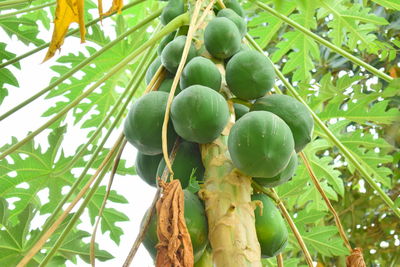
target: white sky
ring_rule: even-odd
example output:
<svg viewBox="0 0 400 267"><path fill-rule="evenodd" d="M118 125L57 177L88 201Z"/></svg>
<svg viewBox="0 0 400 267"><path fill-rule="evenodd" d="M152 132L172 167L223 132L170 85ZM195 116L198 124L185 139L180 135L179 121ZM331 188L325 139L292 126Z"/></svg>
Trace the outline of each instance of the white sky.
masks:
<svg viewBox="0 0 400 267"><path fill-rule="evenodd" d="M116 175L112 188L129 200L129 204L124 205L108 203L106 207L113 207L123 212L130 218L129 222L117 223L124 231L119 247L110 239L108 234L102 235L99 227L96 240L100 244L100 248L111 253L116 258L106 262L96 261L96 266L121 266L125 259L136 237L143 214L151 203L155 189L147 185L138 176L122 176ZM20 87L5 86L9 92L8 96L0 107L0 115L14 106L47 86L51 78L55 74L50 68L57 58L72 52L77 52L83 48L78 38L70 37L65 40L61 54L57 53L55 57L44 64L40 63L44 57L46 49L21 61L21 71L13 67L8 67L18 79ZM36 129L50 118L39 117L55 100L44 100L40 98L0 123L0 146L10 142L12 136L22 139L28 132ZM34 48L34 45L26 46L19 42L15 37L11 39L0 29L0 41L7 43L7 50L19 55ZM81 131L76 130L64 138L63 146L67 155L74 154L77 143L85 142ZM153 263L145 248L141 245L131 266L153 266ZM136 152L128 143L121 158L127 160L129 166L133 166ZM83 223L78 227L91 233L93 229L86 212L82 218ZM40 143L45 150L48 146L47 141L48 129L34 139ZM49 41L52 33L42 30L38 38ZM106 146L110 147L120 132L120 128L110 139ZM35 228L43 224L43 218L34 220ZM91 266L78 258L78 266ZM40 192L41 199L47 199L47 192ZM107 185L109 176L106 176L102 184ZM71 263L67 266L76 266ZM90 236L86 241L90 242Z"/></svg>

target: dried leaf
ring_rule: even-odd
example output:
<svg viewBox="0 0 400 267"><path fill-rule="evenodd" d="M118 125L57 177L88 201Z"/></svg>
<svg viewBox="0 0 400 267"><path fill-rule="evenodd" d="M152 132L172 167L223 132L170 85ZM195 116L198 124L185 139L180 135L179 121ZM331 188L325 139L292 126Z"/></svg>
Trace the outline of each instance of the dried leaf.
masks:
<svg viewBox="0 0 400 267"><path fill-rule="evenodd" d="M157 228L157 233L159 241L157 245L156 267L192 267L194 264L193 249L189 233L186 226L184 215L184 194L179 180L175 179L169 183L160 180L160 187L164 189L163 197L157 202L157 213L158 217Z"/></svg>
<svg viewBox="0 0 400 267"><path fill-rule="evenodd" d="M104 14L100 13L102 17L103 16L106 16L111 14L112 13L117 11L119 15L120 13L121 15L121 11L123 6L123 0L113 0L112 5L109 10L105 13ZM100 2L99 3L100 5Z"/></svg>
<svg viewBox="0 0 400 267"><path fill-rule="evenodd" d="M360 248L355 248L351 254L351 255L346 258L346 266L349 267L366 267L366 265L363 258L362 249Z"/></svg>
<svg viewBox="0 0 400 267"><path fill-rule="evenodd" d="M64 41L65 36L71 23L75 22L79 24L81 41L82 43L85 42L85 33L86 31L84 23L84 0L57 0L57 4L54 23L55 25L53 32L52 39L49 48L45 57L43 61L44 62L53 57L57 49L61 49L60 48Z"/></svg>

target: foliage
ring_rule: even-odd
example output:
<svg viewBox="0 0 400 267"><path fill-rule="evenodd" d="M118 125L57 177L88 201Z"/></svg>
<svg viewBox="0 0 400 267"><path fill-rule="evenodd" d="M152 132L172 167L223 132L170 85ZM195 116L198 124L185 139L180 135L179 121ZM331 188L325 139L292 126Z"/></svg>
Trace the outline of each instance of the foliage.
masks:
<svg viewBox="0 0 400 267"><path fill-rule="evenodd" d="M389 83L378 79L346 58L334 53L311 38L285 24L279 19L257 7L253 1L242 2L246 9L249 33L269 54L271 59L296 88L298 92L341 142L354 153L357 159L393 200L400 194L400 174L398 170L400 158L398 131L400 127L399 96L399 80ZM51 213L62 198L62 189L71 186L80 174L72 170L82 169L106 134L102 133L94 139L93 147L87 148L71 168L66 168L73 157L64 155L65 138L77 124L82 135L90 137L105 115L109 113L120 94L120 88L125 88L138 64L136 59L123 70L112 76L101 87L72 109L66 118L52 125L47 137L50 147L44 150L36 140L27 143L0 163L0 266L13 266L37 237L41 229L31 229L30 224L34 217ZM313 32L386 73L395 73L398 68L400 43L397 38L400 34L400 6L396 0L353 1L311 0L263 1ZM394 233L400 230L397 219L355 169L343 156L323 130L316 126L312 143L307 146L305 152L323 188L339 213L352 245L363 247L365 260L372 266L394 266L400 263L396 250ZM313 257L325 266L340 266L347 252L340 239L332 217L318 192L310 181L306 168L301 164L292 180L278 187L277 192L284 201L301 233ZM60 84L46 95L49 106L43 117L54 116L130 53L150 38L151 31L143 27L105 52L76 74ZM113 32L103 32L101 25L95 24L87 29L87 44L78 53L62 48L69 53L53 61L51 69L55 72L52 82L56 80L93 53L130 28L164 3L155 1L147 1L112 17ZM0 17L0 28L8 35L31 47L36 47L48 41L38 38L38 32L50 29L54 6L7 18ZM51 262L61 266L68 260L76 263L76 254L88 261L89 245L82 240L90 234L74 227ZM101 225L102 233L110 231L110 238L118 244L123 231L116 223L128 220L122 212L111 208L105 208ZM13 71L24 67L18 62L0 69L0 104L7 100L8 94L17 94L12 89L20 85ZM290 235L290 243L284 254L285 266L303 266L305 262L294 237ZM87 208L93 225L106 190L100 186ZM6 43L0 41L0 56L2 63L15 57ZM127 203L127 199L112 190L108 202ZM121 161L118 173L133 176L134 170ZM85 16L88 21L96 5L90 1L85 1ZM44 247L49 249L66 225L65 221ZM97 168L109 149L103 148L90 170ZM96 250L98 260L113 258L107 251ZM46 189L49 193L49 202L44 202L37 194ZM44 253L38 253L31 265L35 266L44 258ZM190 190L197 191L200 186L191 179ZM265 259L265 266L276 266L275 260ZM32 1L29 7L49 2L45 0ZM12 143L2 146L2 152L18 140L13 138ZM8 202L15 200L15 208L10 210ZM91 177L84 173L84 179L79 188ZM388 242L389 246L381 246L382 241ZM154 28L158 20L149 24ZM368 252L372 249L377 250L375 254ZM104 126L109 129L111 121ZM17 9L28 7L22 4ZM143 93L143 82L139 92Z"/></svg>

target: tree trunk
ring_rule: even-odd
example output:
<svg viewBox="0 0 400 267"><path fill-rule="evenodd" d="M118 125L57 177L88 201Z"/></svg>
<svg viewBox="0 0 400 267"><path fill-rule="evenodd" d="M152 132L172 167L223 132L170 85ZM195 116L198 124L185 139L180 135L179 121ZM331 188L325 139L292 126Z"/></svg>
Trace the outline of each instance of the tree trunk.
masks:
<svg viewBox="0 0 400 267"><path fill-rule="evenodd" d="M251 182L251 178L242 174L235 169L229 155L227 144L228 134L230 127L228 125L223 134L217 139L213 143L201 145L201 149L203 161L205 168L205 186L200 192L200 196L204 199L205 203L209 227L209 239L211 244L215 266L220 267L256 267L261 267L260 245L257 239L255 227L254 205L251 201L251 195L252 191ZM234 124L230 121L229 125Z"/></svg>

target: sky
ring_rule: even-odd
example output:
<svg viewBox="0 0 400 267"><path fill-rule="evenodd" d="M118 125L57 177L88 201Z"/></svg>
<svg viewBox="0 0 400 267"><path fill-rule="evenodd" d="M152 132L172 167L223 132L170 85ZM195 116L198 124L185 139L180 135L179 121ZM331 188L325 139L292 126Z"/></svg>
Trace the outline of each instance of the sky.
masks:
<svg viewBox="0 0 400 267"><path fill-rule="evenodd" d="M116 223L122 228L125 234L121 236L119 247L110 239L108 233L102 235L99 226L96 241L100 244L100 248L106 250L116 258L106 262L96 261L96 266L121 266L129 252L139 230L140 223L145 212L152 202L155 190L142 181L138 176L124 176L116 175L112 188L128 200L130 204L122 204L108 203L106 207L112 207L124 212L131 220L127 222ZM50 68L57 58L72 52L77 53L85 47L80 42L78 38L70 37L65 40L61 53L57 53L54 58L45 63L41 64L45 54L46 49L21 61L21 71L12 66L9 68L19 80L19 87L6 85L9 95L0 106L0 115L11 108L47 86L50 80L55 74ZM49 119L40 116L56 100L44 100L40 98L0 123L0 147L11 142L11 137L16 137L20 140L30 132L36 129ZM63 144L66 156L74 154L77 144L84 143L86 139L79 129L75 129L65 137ZM17 41L15 37L10 39L0 28L0 41L7 43L7 50L19 55L34 48L34 45L27 46ZM151 258L145 248L141 245L131 266L154 266ZM127 162L127 166L133 166L137 151L128 143L122 156ZM41 146L43 150L48 149L47 136L50 130L46 130L34 139ZM81 218L83 222L77 227L90 233L93 231L87 212ZM51 33L42 28L39 38L47 41L51 40ZM110 138L110 142L106 143L106 147L111 147L122 129L118 129ZM40 226L46 217L41 217L32 221L33 228ZM48 191L40 191L39 196L44 202L48 197ZM77 265L70 263L66 266L91 266L79 259ZM104 28L111 33L110 25L104 20ZM107 185L108 181L107 175L101 184ZM85 240L90 243L90 237Z"/></svg>

